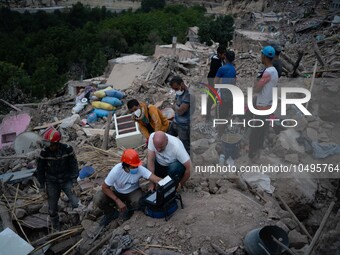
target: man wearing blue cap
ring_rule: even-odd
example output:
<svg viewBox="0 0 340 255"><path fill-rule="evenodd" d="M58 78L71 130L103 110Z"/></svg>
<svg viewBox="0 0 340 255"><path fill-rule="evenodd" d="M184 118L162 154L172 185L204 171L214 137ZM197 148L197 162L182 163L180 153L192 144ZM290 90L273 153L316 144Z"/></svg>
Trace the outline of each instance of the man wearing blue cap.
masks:
<svg viewBox="0 0 340 255"><path fill-rule="evenodd" d="M261 76L256 82L253 88L254 93L257 93L256 104L254 107L259 110L267 110L271 108L272 102L272 89L277 86L278 78L278 73L276 69L273 65L273 60L275 56L275 49L271 46L265 46L261 51L261 61L265 68L264 72ZM258 158L261 149L263 149L263 145L266 133L269 126L269 122L265 121L270 116L266 115L262 116L255 116L255 118L263 121L264 125L258 125L254 124L254 126L260 126L258 127L252 127L251 130L249 142L249 150L248 155L250 159Z"/></svg>

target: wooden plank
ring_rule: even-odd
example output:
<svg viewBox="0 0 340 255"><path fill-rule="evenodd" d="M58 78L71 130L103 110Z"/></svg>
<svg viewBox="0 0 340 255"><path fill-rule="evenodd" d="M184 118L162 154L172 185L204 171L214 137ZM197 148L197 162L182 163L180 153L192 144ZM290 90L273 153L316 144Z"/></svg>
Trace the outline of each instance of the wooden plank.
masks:
<svg viewBox="0 0 340 255"><path fill-rule="evenodd" d="M288 205L282 198L279 194L276 194L276 196L281 202L284 206L287 211L289 212L295 221L306 235L307 235L310 240L312 239L312 237L309 233L305 227L299 220L294 213L290 208Z"/></svg>
<svg viewBox="0 0 340 255"><path fill-rule="evenodd" d="M324 67L325 66L325 62L323 58L319 48L316 42L314 42L313 46L314 52L317 58L317 59L321 65L322 66Z"/></svg>
<svg viewBox="0 0 340 255"><path fill-rule="evenodd" d="M54 122L50 123L40 126L34 127L33 130L38 130L46 128L60 124L64 121L62 120L61 120Z"/></svg>
<svg viewBox="0 0 340 255"><path fill-rule="evenodd" d="M310 92L312 95L313 86L314 88L315 76L317 67L318 61L315 61L314 69L313 71L313 75L310 88ZM306 109L308 109L309 101L308 101L306 105Z"/></svg>
<svg viewBox="0 0 340 255"><path fill-rule="evenodd" d="M21 111L22 110L13 105L2 99L0 99L1 103L2 102L13 109L17 111Z"/></svg>
<svg viewBox="0 0 340 255"><path fill-rule="evenodd" d="M108 145L109 135L110 127L112 119L112 112L110 111L108 116L105 130L103 140L102 149L106 150L108 149Z"/></svg>
<svg viewBox="0 0 340 255"><path fill-rule="evenodd" d="M87 128L83 128L83 130L87 136L91 137L92 136L99 135L103 136L105 131L104 129L95 129ZM115 134L115 130L110 130L109 133L110 136L113 136Z"/></svg>
<svg viewBox="0 0 340 255"><path fill-rule="evenodd" d="M335 204L335 202L331 202L331 203L326 213L323 218L321 223L310 244L306 253L306 255L310 255L315 245L318 240L325 225L330 215Z"/></svg>

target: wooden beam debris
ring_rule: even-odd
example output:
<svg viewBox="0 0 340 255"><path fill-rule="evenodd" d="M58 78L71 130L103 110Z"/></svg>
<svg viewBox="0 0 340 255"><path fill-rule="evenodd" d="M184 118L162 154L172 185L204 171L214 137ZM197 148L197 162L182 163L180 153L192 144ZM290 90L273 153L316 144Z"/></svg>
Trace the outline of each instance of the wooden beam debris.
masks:
<svg viewBox="0 0 340 255"><path fill-rule="evenodd" d="M299 220L287 204L282 198L279 194L276 194L276 196L281 202L285 208L291 215L296 222L302 230L308 237L311 241L312 237L309 233L305 227Z"/></svg>
<svg viewBox="0 0 340 255"><path fill-rule="evenodd" d="M335 204L335 202L331 202L331 203L323 218L321 223L310 244L306 253L306 255L310 255L315 245L318 240L325 225L330 215Z"/></svg>
<svg viewBox="0 0 340 255"><path fill-rule="evenodd" d="M0 101L13 109L17 111L21 111L22 110L17 107L13 105L2 99L0 99Z"/></svg>

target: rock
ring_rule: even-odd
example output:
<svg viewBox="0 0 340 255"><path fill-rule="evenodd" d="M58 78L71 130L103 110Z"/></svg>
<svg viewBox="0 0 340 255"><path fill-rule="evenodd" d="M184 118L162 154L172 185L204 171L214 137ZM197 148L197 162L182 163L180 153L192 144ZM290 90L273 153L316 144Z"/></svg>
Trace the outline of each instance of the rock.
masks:
<svg viewBox="0 0 340 255"><path fill-rule="evenodd" d="M318 141L318 134L317 130L313 129L314 128L307 127L306 131L307 133L308 138L309 138L313 141Z"/></svg>
<svg viewBox="0 0 340 255"><path fill-rule="evenodd" d="M203 255L211 255L211 253L210 253L208 248L206 247L202 247L200 250L200 254Z"/></svg>
<svg viewBox="0 0 340 255"><path fill-rule="evenodd" d="M183 239L185 236L185 232L183 230L179 230L178 234L177 234L179 238Z"/></svg>
<svg viewBox="0 0 340 255"><path fill-rule="evenodd" d="M291 163L298 164L299 162L299 158L298 154L294 153L295 154L289 154L285 155L285 160Z"/></svg>
<svg viewBox="0 0 340 255"><path fill-rule="evenodd" d="M278 221L278 223L277 221L275 225L279 227L284 230L284 231L288 233L289 232L289 228L281 221Z"/></svg>
<svg viewBox="0 0 340 255"><path fill-rule="evenodd" d="M15 214L18 219L22 219L26 214L27 216L27 212L23 209L21 208L17 208L16 210L15 208Z"/></svg>
<svg viewBox="0 0 340 255"><path fill-rule="evenodd" d="M292 230L296 228L297 226L297 224L293 219L289 218L285 218L281 219L282 222L286 225L287 225L290 230Z"/></svg>
<svg viewBox="0 0 340 255"><path fill-rule="evenodd" d="M189 225L195 222L195 219L193 215L191 214L190 214L185 218L184 223L184 224Z"/></svg>
<svg viewBox="0 0 340 255"><path fill-rule="evenodd" d="M300 220L307 218L310 211L311 206L314 202L316 192L318 187L316 181L310 177L307 173L301 173L297 175L299 176L294 176L294 174L288 175L288 173L284 176L288 178L283 178L278 182L276 184L276 194L279 194L282 198L288 205L293 211Z"/></svg>
<svg viewBox="0 0 340 255"><path fill-rule="evenodd" d="M290 244L290 246L295 248L299 249L308 244L308 239L306 235L304 235L300 234L297 230L293 229L295 230L290 231L288 235L289 240Z"/></svg>
<svg viewBox="0 0 340 255"><path fill-rule="evenodd" d="M307 252L309 247L310 246L306 245L300 249L298 249L292 248L291 250L297 255L305 255Z"/></svg>
<svg viewBox="0 0 340 255"><path fill-rule="evenodd" d="M201 157L201 159L204 165L213 164L219 163L218 162L219 156L216 150L215 149L216 144L211 144L208 150L204 153L200 155Z"/></svg>
<svg viewBox="0 0 340 255"><path fill-rule="evenodd" d="M132 228L128 225L124 225L123 228L123 230L128 231Z"/></svg>
<svg viewBox="0 0 340 255"><path fill-rule="evenodd" d="M268 211L268 218L272 220L279 220L280 218L280 217L276 211L277 210L271 209L269 210Z"/></svg>
<svg viewBox="0 0 340 255"><path fill-rule="evenodd" d="M39 209L39 213L46 214L48 214L48 206L47 202L44 202L42 207Z"/></svg>
<svg viewBox="0 0 340 255"><path fill-rule="evenodd" d="M148 221L146 225L147 225L147 227L151 228L155 226L155 223L151 221Z"/></svg>
<svg viewBox="0 0 340 255"><path fill-rule="evenodd" d="M26 207L26 211L28 215L39 213L39 211L42 207L42 205L40 204L32 204L27 206Z"/></svg>
<svg viewBox="0 0 340 255"><path fill-rule="evenodd" d="M205 152L209 149L209 140L204 138L205 139L200 139L195 141L191 143L191 147L192 149L195 153L200 155L201 154Z"/></svg>

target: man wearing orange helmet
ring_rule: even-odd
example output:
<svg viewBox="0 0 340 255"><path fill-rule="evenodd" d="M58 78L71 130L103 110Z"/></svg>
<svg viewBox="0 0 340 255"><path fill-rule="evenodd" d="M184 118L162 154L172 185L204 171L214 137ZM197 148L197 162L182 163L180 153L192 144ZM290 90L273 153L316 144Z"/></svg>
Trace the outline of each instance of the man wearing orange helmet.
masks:
<svg viewBox="0 0 340 255"><path fill-rule="evenodd" d="M139 201L143 194L143 193L139 187L139 179L142 178L147 179L154 183L157 183L162 179L151 173L147 168L142 166L142 163L136 150L132 149L125 149L121 158L121 162L112 168L102 185L102 189L95 194L94 198L94 202L100 209L104 211L104 216L99 225L104 226L111 222L113 219L118 217L119 212L128 217L127 213L139 208Z"/></svg>
<svg viewBox="0 0 340 255"><path fill-rule="evenodd" d="M80 205L79 200L73 191L73 185L77 183L78 171L78 164L72 147L68 145L60 143L61 135L56 129L53 128L46 131L43 136L45 147L41 152L37 164L37 175L40 186L40 191L45 197L47 194L49 209L49 213L51 220L53 230L60 230L60 226L58 212L58 202L62 190L65 193L69 199L73 208L76 208Z"/></svg>

